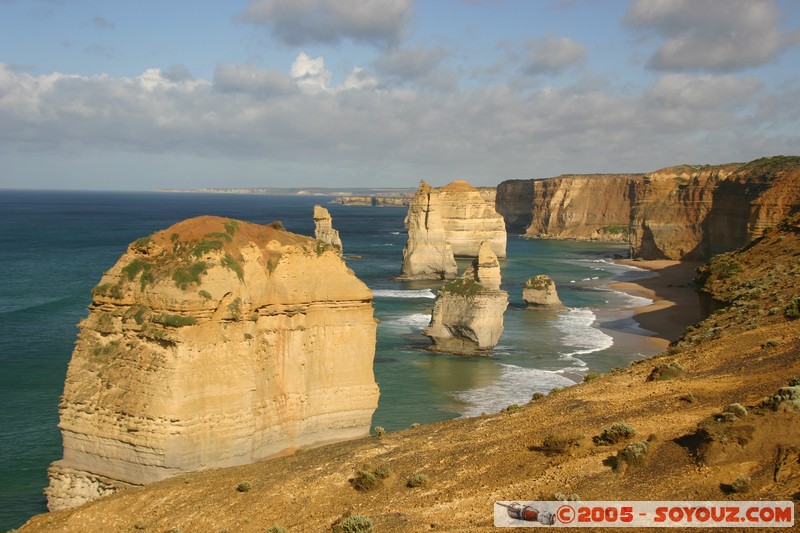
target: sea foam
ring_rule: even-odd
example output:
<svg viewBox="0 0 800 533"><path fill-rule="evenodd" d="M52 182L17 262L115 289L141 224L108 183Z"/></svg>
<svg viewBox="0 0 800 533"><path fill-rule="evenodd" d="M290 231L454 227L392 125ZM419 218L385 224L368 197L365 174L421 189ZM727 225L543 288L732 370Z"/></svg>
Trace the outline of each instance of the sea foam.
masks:
<svg viewBox="0 0 800 533"><path fill-rule="evenodd" d="M423 298L434 299L436 296L431 289L407 290L386 290L381 289L377 290L373 290L373 297L392 298Z"/></svg>

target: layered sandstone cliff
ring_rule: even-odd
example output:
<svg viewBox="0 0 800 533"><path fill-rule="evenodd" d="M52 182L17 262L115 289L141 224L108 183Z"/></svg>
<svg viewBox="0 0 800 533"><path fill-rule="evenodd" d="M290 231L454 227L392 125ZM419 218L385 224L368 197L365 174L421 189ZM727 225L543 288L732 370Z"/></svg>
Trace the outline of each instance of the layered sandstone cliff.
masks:
<svg viewBox="0 0 800 533"><path fill-rule="evenodd" d="M451 245L454 255L468 257L477 257L482 241L489 243L495 255L500 258L506 258L506 232L503 217L494 209L494 202L486 201L484 194L491 198L491 194L483 193L465 181L459 180L433 190L439 199L442 219L448 241Z"/></svg>
<svg viewBox="0 0 800 533"><path fill-rule="evenodd" d="M630 220L630 182L634 175L626 174L563 176L551 179L534 181L531 211L535 214L526 231L527 237L627 242Z"/></svg>
<svg viewBox="0 0 800 533"><path fill-rule="evenodd" d="M366 206L395 207L406 207L410 205L414 195L406 196L345 196L335 198L331 203L338 203L343 205Z"/></svg>
<svg viewBox="0 0 800 533"><path fill-rule="evenodd" d="M49 467L48 507L52 510L76 506L127 484L139 485L193 470L250 463L290 449L367 435L379 394L372 372L376 330L370 290L353 274L332 247L316 240L284 231L280 225L264 226L215 217L201 217L187 220L133 243L95 289L88 317L80 323L80 332L68 370L60 412L64 456Z"/></svg>
<svg viewBox="0 0 800 533"><path fill-rule="evenodd" d="M503 316L508 304L508 294L500 289L501 279L499 261L488 242L484 242L480 245L478 256L460 278L443 286L438 292L429 326L422 332L432 340L431 350L462 355L485 355L496 345L503 330Z"/></svg>
<svg viewBox="0 0 800 533"><path fill-rule="evenodd" d="M335 248L341 254L343 250L342 243L338 231L333 228L332 221L329 211L325 208L315 204L313 211L313 219L315 223L315 238Z"/></svg>
<svg viewBox="0 0 800 533"><path fill-rule="evenodd" d="M556 285L554 281L548 276L543 274L534 276L527 280L523 288L522 297L530 309L560 309L564 307L558 295Z"/></svg>
<svg viewBox="0 0 800 533"><path fill-rule="evenodd" d="M448 240L442 217L442 209L438 195L432 187L422 180L404 220L408 234L408 241L403 253L402 273L400 278L407 279L453 279L457 273L457 267L452 248Z"/></svg>
<svg viewBox="0 0 800 533"><path fill-rule="evenodd" d="M443 187L433 188L422 180L420 186L410 206L405 222L408 233L408 241L404 254L401 279L451 279L456 276L455 256L477 257L482 242L487 242L496 256L504 258L506 254L506 232L503 218L494 208L495 191L491 188L478 189L464 181L455 181Z"/></svg>
<svg viewBox="0 0 800 533"><path fill-rule="evenodd" d="M501 183L497 189L497 209L505 217L508 228L524 232L527 237L621 242L630 243L632 256L647 259L696 260L745 245L800 207L800 157L777 156L754 161L713 166L676 166L645 174L565 176L540 180L514 180Z"/></svg>

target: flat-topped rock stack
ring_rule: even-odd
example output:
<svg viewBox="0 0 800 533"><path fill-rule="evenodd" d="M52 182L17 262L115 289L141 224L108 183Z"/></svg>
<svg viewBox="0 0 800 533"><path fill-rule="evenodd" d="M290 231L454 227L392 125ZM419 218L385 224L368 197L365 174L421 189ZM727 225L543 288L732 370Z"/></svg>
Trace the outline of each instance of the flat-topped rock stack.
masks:
<svg viewBox="0 0 800 533"><path fill-rule="evenodd" d="M64 455L49 468L48 507L53 510L76 506L128 485L140 485L195 470L252 463L288 450L367 435L379 395L372 368L376 336L371 291L350 270L333 247L317 240L284 231L280 225L264 226L216 217L197 217L134 242L94 289L88 317L81 321L78 339L68 368L60 414Z"/></svg>

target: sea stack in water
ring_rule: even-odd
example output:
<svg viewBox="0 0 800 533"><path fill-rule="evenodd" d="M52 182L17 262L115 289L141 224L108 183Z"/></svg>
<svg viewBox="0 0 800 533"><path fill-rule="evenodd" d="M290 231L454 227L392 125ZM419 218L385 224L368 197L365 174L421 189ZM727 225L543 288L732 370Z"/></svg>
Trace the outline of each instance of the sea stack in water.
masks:
<svg viewBox="0 0 800 533"><path fill-rule="evenodd" d="M402 279L451 279L457 276L457 267L452 248L448 242L441 216L441 209L438 197L432 187L422 180L405 218L405 223L408 233L408 242L403 252Z"/></svg>
<svg viewBox="0 0 800 533"><path fill-rule="evenodd" d="M508 304L508 294L500 289L500 269L498 260L488 242L483 242L480 246L478 257L460 278L443 286L438 292L429 326L422 332L434 342L430 350L464 355L486 355L497 343L503 330L503 316Z"/></svg>
<svg viewBox="0 0 800 533"><path fill-rule="evenodd" d="M217 217L197 217L134 242L94 289L88 317L80 323L80 333L68 369L60 411L64 456L49 468L48 507L53 510L76 506L114 491L117 487L143 484L194 470L251 463L290 449L367 435L379 395L372 371L376 330L371 293L330 246L313 239L284 231L280 225L263 226Z"/></svg>
<svg viewBox="0 0 800 533"><path fill-rule="evenodd" d="M503 217L496 211L493 202L488 202L477 188L462 180L457 180L435 190L441 207L441 215L447 238L456 257L477 257L481 242L488 242L495 255L499 258L505 258L507 236Z"/></svg>
<svg viewBox="0 0 800 533"><path fill-rule="evenodd" d="M314 205L313 217L315 224L315 237L319 240L334 247L338 251L341 256L342 253L342 243L338 231L333 228L332 219L327 209L318 205Z"/></svg>
<svg viewBox="0 0 800 533"><path fill-rule="evenodd" d="M561 309L564 307L558 296L555 282L548 276L543 274L534 276L527 280L523 288L522 297L527 304L529 309Z"/></svg>

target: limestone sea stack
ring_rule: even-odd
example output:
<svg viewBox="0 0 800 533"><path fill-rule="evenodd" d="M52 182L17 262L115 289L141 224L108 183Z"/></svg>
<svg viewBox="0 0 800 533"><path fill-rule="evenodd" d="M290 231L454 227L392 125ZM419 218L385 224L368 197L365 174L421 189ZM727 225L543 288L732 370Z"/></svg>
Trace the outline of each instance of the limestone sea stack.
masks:
<svg viewBox="0 0 800 533"><path fill-rule="evenodd" d="M408 233L408 243L405 249L401 279L451 279L456 277L457 271L454 256L477 257L482 242L487 242L497 257L506 258L506 234L504 219L494 208L495 190L490 188L478 189L464 181L455 181L443 187L433 188L423 180L410 206L405 222Z"/></svg>
<svg viewBox="0 0 800 533"><path fill-rule="evenodd" d="M329 211L325 208L315 204L313 212L313 217L315 224L315 237L319 240L335 248L341 256L343 250L342 243L338 231L333 228L332 221Z"/></svg>
<svg viewBox="0 0 800 533"><path fill-rule="evenodd" d="M529 309L561 309L565 307L560 300L557 291L555 282L548 276L543 274L534 276L527 280L523 288L522 297L527 304Z"/></svg>
<svg viewBox="0 0 800 533"><path fill-rule="evenodd" d="M433 188L422 180L404 220L408 234L408 242L403 252L402 279L451 279L456 277L457 267L452 248L448 241L441 214L441 207L438 196Z"/></svg>
<svg viewBox="0 0 800 533"><path fill-rule="evenodd" d="M487 355L497 343L503 330L503 316L508 304L508 294L500 289L501 282L499 261L488 242L483 242L480 247L478 256L461 277L443 286L438 292L429 326L422 332L434 342L430 350L461 355Z"/></svg>
<svg viewBox="0 0 800 533"><path fill-rule="evenodd" d="M284 231L281 225L263 226L217 217L193 218L134 242L94 289L88 317L79 324L80 332L68 369L60 411L64 455L49 468L48 507L53 510L76 506L128 485L140 485L190 471L251 463L291 449L368 435L379 392L373 375L376 329L370 289L358 279L332 247L320 241Z"/></svg>
<svg viewBox="0 0 800 533"><path fill-rule="evenodd" d="M477 257L481 242L488 242L497 258L505 258L507 238L504 219L494 208L494 194L483 193L465 181L457 180L435 190L441 206L442 219L448 241L452 247L454 256Z"/></svg>

